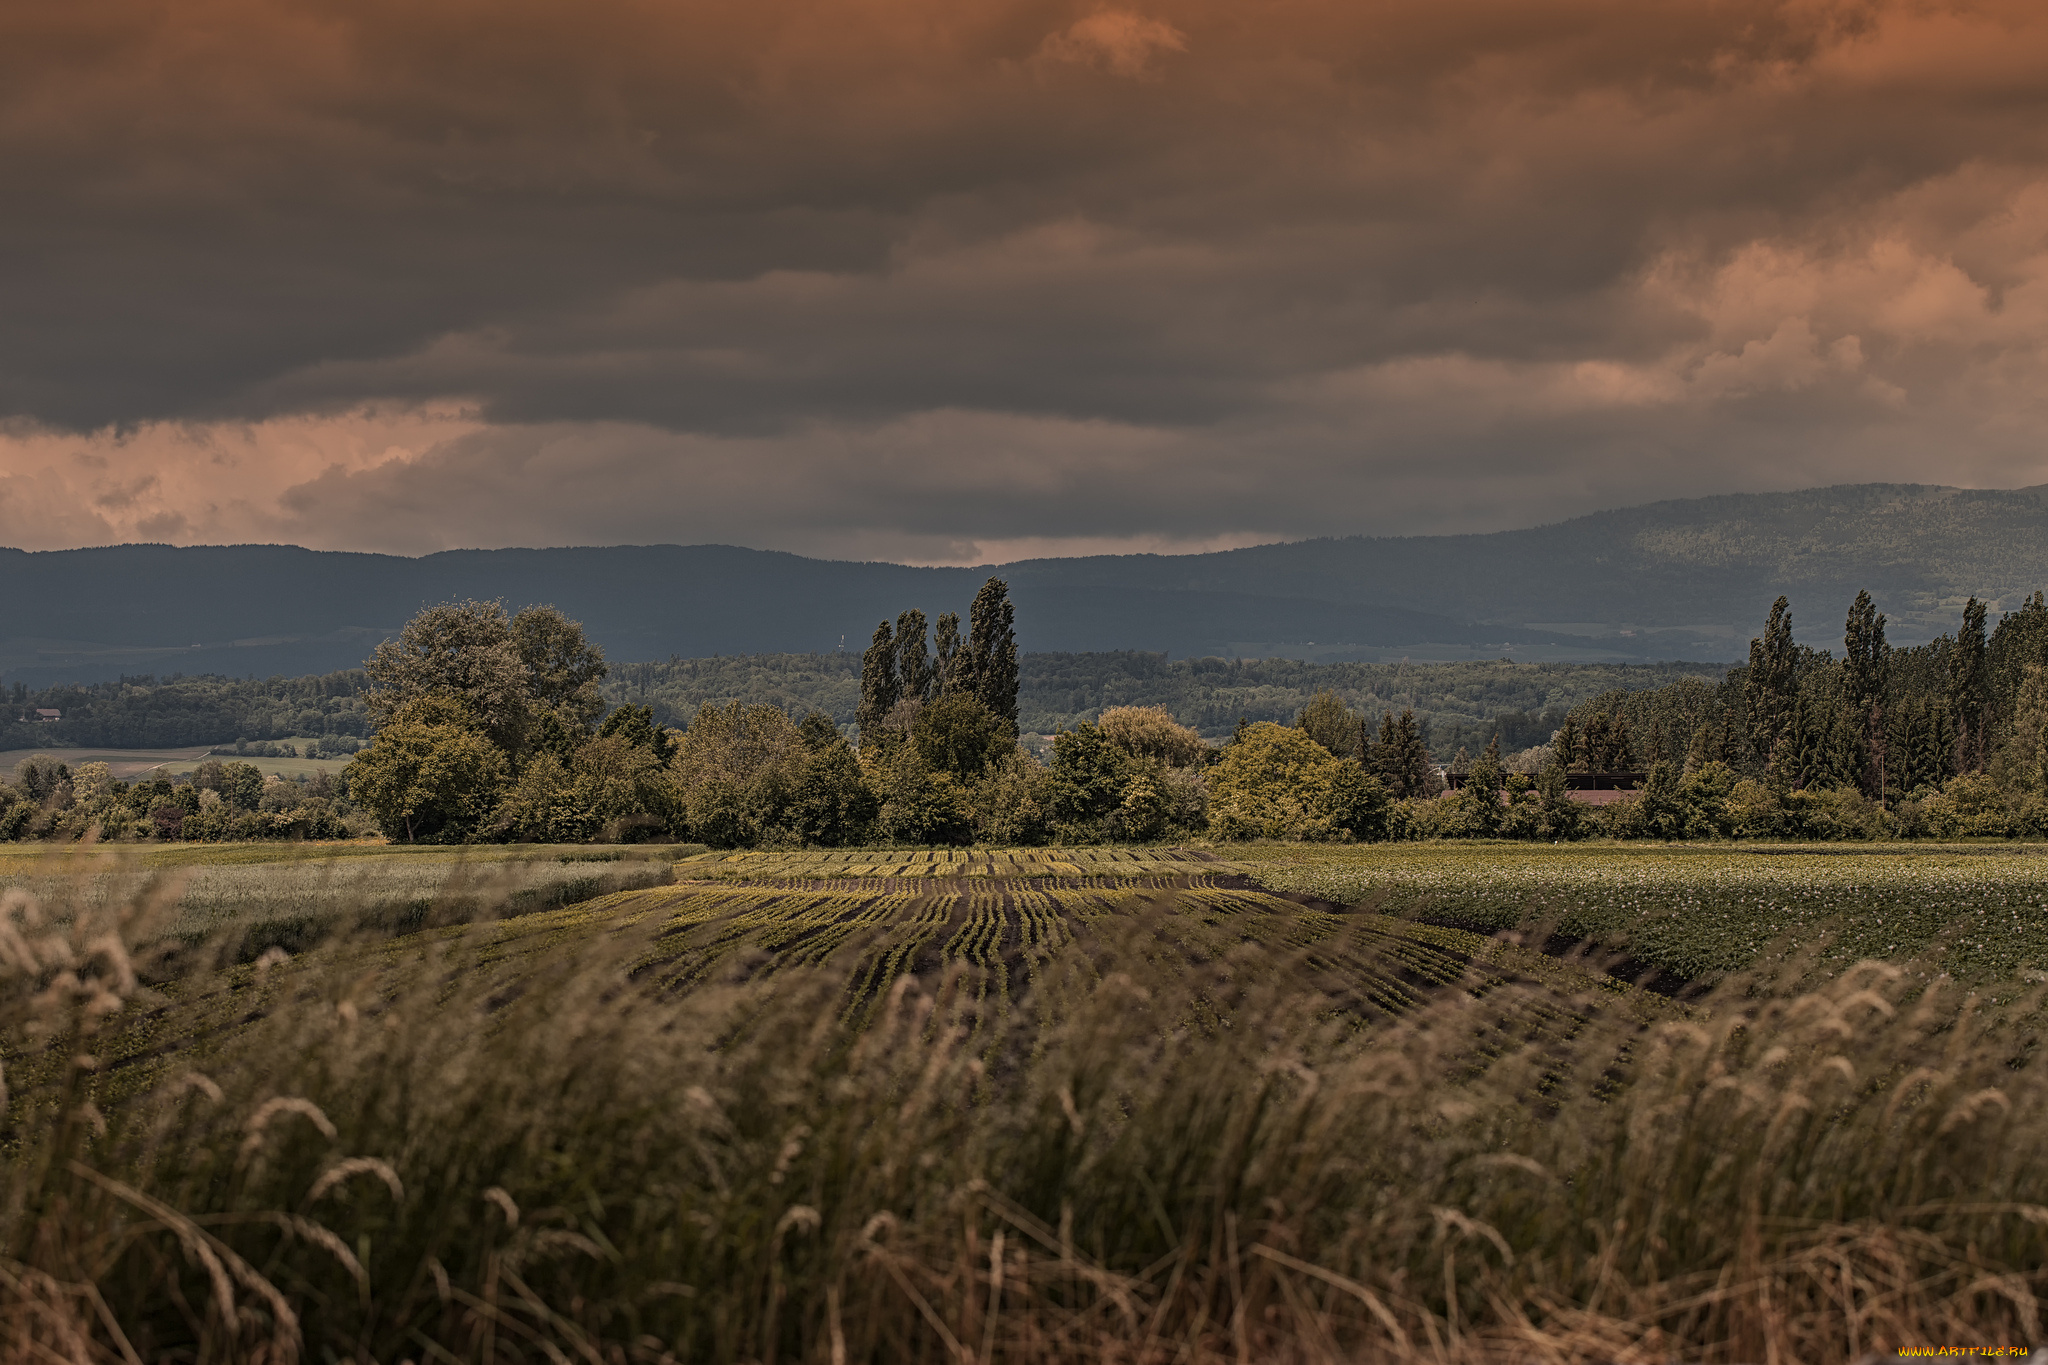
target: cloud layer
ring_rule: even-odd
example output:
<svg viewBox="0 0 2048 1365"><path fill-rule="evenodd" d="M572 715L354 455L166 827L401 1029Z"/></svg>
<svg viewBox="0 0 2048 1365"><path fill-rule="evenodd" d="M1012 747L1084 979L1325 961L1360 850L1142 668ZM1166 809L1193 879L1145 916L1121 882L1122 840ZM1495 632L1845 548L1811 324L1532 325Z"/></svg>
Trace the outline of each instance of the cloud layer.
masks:
<svg viewBox="0 0 2048 1365"><path fill-rule="evenodd" d="M2048 13L2035 3L1899 0L1455 0L1095 3L808 0L679 5L652 1L98 0L0 15L0 158L20 211L0 221L0 544L261 540L406 551L470 545L719 540L826 554L957 562L1100 548L1197 549L1306 535L1490 528L1662 496L1880 479L2007 486L2048 481Z"/></svg>

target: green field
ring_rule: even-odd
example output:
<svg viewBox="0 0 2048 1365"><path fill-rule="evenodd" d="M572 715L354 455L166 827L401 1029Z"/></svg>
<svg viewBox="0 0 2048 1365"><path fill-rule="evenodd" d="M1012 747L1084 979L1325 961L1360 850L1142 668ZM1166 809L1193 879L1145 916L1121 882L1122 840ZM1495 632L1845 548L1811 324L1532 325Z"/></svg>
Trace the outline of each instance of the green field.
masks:
<svg viewBox="0 0 2048 1365"><path fill-rule="evenodd" d="M1897 962L1928 978L1943 973L1972 985L2029 984L2048 972L2048 850L2026 846L1804 845L1553 846L1457 843L1337 847L1251 845L1230 852L1266 886L1405 917L1465 925L1483 931L1544 929L1597 944L1692 980L1755 970L1772 979L1792 989L1869 958Z"/></svg>
<svg viewBox="0 0 2048 1365"><path fill-rule="evenodd" d="M1961 852L1823 859L1779 853L1431 846L713 852L697 848L422 850L357 845L181 847L0 862L0 1011L8 1101L0 1246L0 1340L7 1358L142 1360L1083 1362L1850 1361L1925 1342L2030 1345L2048 1244L2048 1090L2031 1042L2048 1016L1989 953L1968 960L1994 991L1972 994L1936 966L2033 902L2037 859ZM221 939L253 918L343 920L352 907L461 905L420 932L311 937L299 950L132 974L170 934ZM1756 959L1765 927L1831 946L1803 976L1743 977L1674 1001L1565 951L1574 932L1722 972ZM1848 964L1843 923L1913 922L1889 964ZM554 890L581 900L549 909L519 899Z"/></svg>

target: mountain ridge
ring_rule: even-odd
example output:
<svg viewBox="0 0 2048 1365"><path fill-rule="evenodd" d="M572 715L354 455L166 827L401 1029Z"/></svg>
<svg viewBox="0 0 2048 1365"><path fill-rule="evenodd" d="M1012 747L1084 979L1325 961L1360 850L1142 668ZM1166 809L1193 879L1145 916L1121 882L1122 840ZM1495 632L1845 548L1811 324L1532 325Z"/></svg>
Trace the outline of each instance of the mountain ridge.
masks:
<svg viewBox="0 0 2048 1365"><path fill-rule="evenodd" d="M1443 536L1318 538L1191 555L1133 554L947 568L826 559L734 546L604 546L442 551L416 557L271 545L201 546L133 545L50 551L0 550L0 677L37 683L115 677L119 672L316 672L351 665L423 605L462 596L553 603L582 620L615 660L864 647L875 622L908 607L959 611L991 572L1010 580L1024 649L1346 658L1739 659L1775 596L1790 595L1802 639L1825 647L1857 589L1872 590L1902 644L1950 630L1967 595L2007 610L2048 581L2048 485L1998 491L1909 484L1859 484L1766 494L1726 494L1615 508L1517 530Z"/></svg>

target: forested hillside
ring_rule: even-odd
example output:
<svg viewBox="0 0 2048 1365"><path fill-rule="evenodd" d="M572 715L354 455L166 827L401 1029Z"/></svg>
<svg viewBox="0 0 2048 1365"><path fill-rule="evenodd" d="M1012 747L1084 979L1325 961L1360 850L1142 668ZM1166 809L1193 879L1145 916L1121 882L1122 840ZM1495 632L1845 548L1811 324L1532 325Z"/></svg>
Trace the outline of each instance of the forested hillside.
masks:
<svg viewBox="0 0 2048 1365"><path fill-rule="evenodd" d="M228 743L238 739L268 740L292 736L367 736L373 729L358 699L368 680L360 669L315 676L242 680L217 677L158 679L145 675L113 682L32 690L18 683L8 694L7 724L0 727L0 749L60 746L146 748ZM40 707L59 710L63 718L52 725L18 719Z"/></svg>
<svg viewBox="0 0 2048 1365"><path fill-rule="evenodd" d="M1240 718L1288 723L1318 690L1332 690L1353 708L1370 713L1413 706L1438 757L1449 758L1460 745L1483 745L1496 728L1512 748L1545 742L1567 708L1615 689L1641 690L1688 678L1719 682L1720 670L1699 665L1519 664L1492 662L1425 664L1310 664L1292 660L1170 660L1160 653L1028 653L1021 658L1020 729L1044 736L1094 719L1111 706L1162 706L1212 740L1230 735ZM260 680L131 678L112 684L10 691L9 723L0 729L0 749L58 746L156 747L327 735L367 736L374 729L357 698L367 679L359 669L324 675ZM650 705L659 723L682 728L704 704L768 703L798 717L817 709L851 732L860 695L860 655L830 653L735 656L614 665L603 687L607 702ZM55 724L23 723L13 718L39 707L61 709L65 719Z"/></svg>

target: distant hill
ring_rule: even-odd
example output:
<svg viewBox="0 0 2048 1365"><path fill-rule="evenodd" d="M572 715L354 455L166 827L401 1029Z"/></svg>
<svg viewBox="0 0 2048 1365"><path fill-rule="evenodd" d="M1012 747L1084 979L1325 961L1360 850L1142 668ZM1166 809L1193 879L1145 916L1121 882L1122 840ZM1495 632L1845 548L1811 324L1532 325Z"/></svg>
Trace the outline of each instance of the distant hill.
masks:
<svg viewBox="0 0 2048 1365"><path fill-rule="evenodd" d="M1916 644L1953 628L1965 598L1974 595L2005 611L2048 583L2048 486L2008 490L1970 490L1924 485L1864 484L1792 492L1678 500L1603 512L1525 530L1466 536L1332 538L1180 558L1146 557L1042 562L1031 567L1052 583L1116 582L1346 601L1378 600L1451 617L1610 637L1624 630L1659 633L1676 645L1724 641L1719 658L1739 658L1778 593L1791 597L1802 638L1837 643L1846 609L1858 589L1869 588L1890 617L1894 640Z"/></svg>
<svg viewBox="0 0 2048 1365"><path fill-rule="evenodd" d="M1503 658L1553 661L1736 660L1780 591L1791 596L1801 638L1817 645L1835 644L1849 599L1867 586L1891 618L1895 642L1920 642L1950 628L1970 594L2009 610L2048 578L2048 489L1968 490L1912 485L1856 485L1796 492L1683 500L1605 512L1531 529L1470 536L1334 538L1191 556L1098 556L965 569L836 562L722 546L654 546L449 552L416 558L258 546L176 548L150 545L34 553L0 549L0 677L33 685L138 673L307 674L349 667L423 605L458 597L502 597L512 606L549 601L582 620L615 660L764 653L863 648L875 622L906 607L960 611L991 571L1009 579L1026 651L1144 650L1199 655L1369 661Z"/></svg>

